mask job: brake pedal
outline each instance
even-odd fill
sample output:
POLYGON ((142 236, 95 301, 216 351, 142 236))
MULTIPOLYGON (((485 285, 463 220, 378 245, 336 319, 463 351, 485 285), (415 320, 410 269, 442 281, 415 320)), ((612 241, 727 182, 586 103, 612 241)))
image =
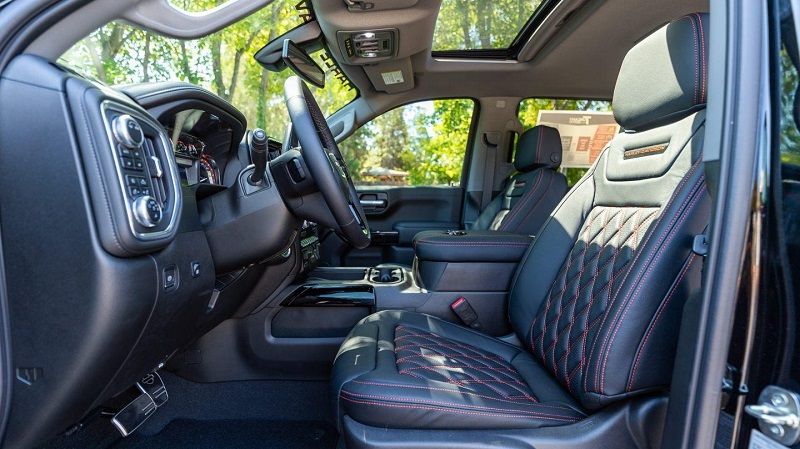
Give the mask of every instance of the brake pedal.
POLYGON ((159 407, 163 405, 168 399, 168 395, 167 390, 163 381, 159 374, 156 372, 150 372, 137 383, 137 387, 144 393, 149 395, 153 400, 156 406, 159 407))

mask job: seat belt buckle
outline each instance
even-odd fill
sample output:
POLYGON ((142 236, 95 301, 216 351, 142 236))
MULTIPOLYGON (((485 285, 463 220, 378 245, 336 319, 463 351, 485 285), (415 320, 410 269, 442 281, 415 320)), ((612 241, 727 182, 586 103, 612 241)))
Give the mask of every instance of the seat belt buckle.
POLYGON ((451 309, 466 326, 477 330, 482 329, 477 314, 473 308, 463 296, 456 299, 450 306, 451 309))

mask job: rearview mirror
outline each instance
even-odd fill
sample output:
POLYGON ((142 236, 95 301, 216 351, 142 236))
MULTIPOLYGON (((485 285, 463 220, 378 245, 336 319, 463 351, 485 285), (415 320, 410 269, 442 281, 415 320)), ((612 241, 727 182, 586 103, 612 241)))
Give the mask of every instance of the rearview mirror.
POLYGON ((282 59, 287 66, 296 74, 306 81, 322 89, 325 84, 325 72, 311 57, 307 52, 296 45, 291 40, 287 39, 283 41, 282 59))

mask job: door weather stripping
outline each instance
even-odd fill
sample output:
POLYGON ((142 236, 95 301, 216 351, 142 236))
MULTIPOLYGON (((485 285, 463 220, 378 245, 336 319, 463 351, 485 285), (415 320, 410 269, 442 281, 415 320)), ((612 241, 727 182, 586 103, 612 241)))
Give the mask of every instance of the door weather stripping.
POLYGON ((775 386, 768 386, 761 392, 757 405, 749 405, 745 406, 745 412, 758 420, 760 430, 774 440, 786 446, 793 446, 800 441, 800 397, 797 393, 775 386))

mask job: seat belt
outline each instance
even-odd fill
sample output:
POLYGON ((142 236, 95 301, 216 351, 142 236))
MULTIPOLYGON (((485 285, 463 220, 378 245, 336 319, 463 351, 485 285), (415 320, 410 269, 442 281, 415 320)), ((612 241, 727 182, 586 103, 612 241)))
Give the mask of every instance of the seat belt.
POLYGON ((484 176, 480 208, 480 212, 483 212, 491 201, 493 196, 494 179, 496 168, 496 163, 497 151, 502 137, 500 132, 485 132, 482 137, 482 141, 485 153, 484 162, 484 176))
POLYGON ((480 330, 482 327, 477 314, 465 297, 461 296, 451 303, 450 307, 454 314, 467 326, 476 330, 480 330))

